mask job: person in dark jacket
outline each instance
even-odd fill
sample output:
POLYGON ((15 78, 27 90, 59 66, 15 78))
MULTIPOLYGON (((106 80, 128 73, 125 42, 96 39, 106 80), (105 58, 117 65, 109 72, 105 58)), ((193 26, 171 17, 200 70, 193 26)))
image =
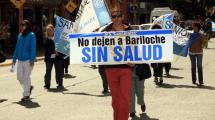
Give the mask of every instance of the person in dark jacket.
POLYGON ((46 66, 46 72, 44 78, 45 85, 44 86, 45 89, 50 89, 51 81, 51 73, 53 65, 55 66, 55 70, 56 82, 58 84, 58 88, 61 87, 63 87, 62 80, 63 82, 63 62, 62 55, 55 51, 55 44, 53 40, 54 32, 54 26, 50 24, 49 24, 46 29, 46 33, 45 50, 45 59, 44 59, 46 66))

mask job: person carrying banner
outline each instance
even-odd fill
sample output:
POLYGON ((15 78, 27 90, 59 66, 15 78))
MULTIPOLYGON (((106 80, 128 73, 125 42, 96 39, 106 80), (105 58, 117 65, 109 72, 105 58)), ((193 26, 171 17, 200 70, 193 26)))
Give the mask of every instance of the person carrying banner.
POLYGON ((189 49, 189 53, 191 64, 192 81, 193 84, 198 85, 196 82, 197 78, 196 77, 196 65, 198 70, 198 76, 199 84, 201 87, 204 83, 203 82, 203 71, 202 67, 203 51, 203 45, 204 41, 203 36, 200 32, 201 26, 201 24, 197 22, 193 22, 192 24, 192 28, 194 32, 195 33, 192 33, 190 37, 188 42, 190 43, 188 43, 189 49))
POLYGON ((21 22, 21 31, 19 35, 18 34, 18 38, 17 42, 13 56, 13 61, 12 65, 14 66, 16 62, 16 60, 18 60, 17 67, 17 78, 19 81, 24 90, 23 95, 22 101, 26 101, 30 100, 30 97, 33 87, 31 84, 31 80, 30 76, 33 68, 36 57, 36 39, 35 35, 32 31, 30 22, 27 20, 25 20, 21 22))
MULTIPOLYGON (((132 68, 131 66, 133 65, 121 64, 119 65, 108 65, 104 67, 106 67, 105 70, 109 86, 111 93, 112 99, 112 103, 114 118, 114 120, 128 120, 129 114, 130 105, 131 91, 132 73, 133 66, 132 68)), ((127 30, 123 24, 122 22, 123 20, 123 16, 121 12, 116 8, 115 8, 111 10, 112 22, 114 23, 112 24, 108 27, 107 31, 120 31, 127 30)))
POLYGON ((51 73, 53 65, 55 66, 55 72, 56 82, 58 85, 58 87, 62 87, 63 75, 63 60, 59 59, 59 55, 55 50, 55 44, 53 39, 54 33, 54 26, 50 24, 48 26, 47 24, 46 31, 45 35, 46 33, 45 50, 45 59, 44 59, 46 66, 46 72, 44 78, 45 85, 44 86, 45 89, 50 89, 51 81, 51 73))

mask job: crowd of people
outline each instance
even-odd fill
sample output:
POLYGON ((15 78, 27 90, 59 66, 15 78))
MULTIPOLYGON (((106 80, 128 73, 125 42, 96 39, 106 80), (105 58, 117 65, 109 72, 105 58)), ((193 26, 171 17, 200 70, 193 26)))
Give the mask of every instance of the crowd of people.
MULTIPOLYGON (((105 95, 111 95, 112 99, 113 115, 114 120, 128 120, 129 114, 132 118, 136 116, 135 111, 135 100, 137 96, 137 104, 140 105, 142 112, 146 112, 146 105, 144 99, 144 84, 145 80, 151 77, 151 70, 149 66, 151 66, 153 70, 154 81, 156 85, 161 86, 163 83, 163 69, 165 69, 166 76, 170 78, 171 63, 152 63, 151 65, 147 64, 135 64, 127 63, 129 64, 109 65, 99 65, 98 68, 102 81, 103 88, 102 93, 105 95), (146 69, 149 72, 143 73, 146 69)), ((21 30, 18 36, 17 43, 14 52, 13 57, 13 61, 12 65, 15 66, 17 63, 17 77, 23 90, 23 97, 20 99, 23 101, 30 101, 30 96, 34 87, 31 83, 31 72, 33 69, 36 57, 36 37, 31 28, 31 23, 27 20, 23 20, 21 24, 21 30)), ((44 88, 49 90, 51 85, 51 72, 54 64, 55 72, 55 77, 58 89, 63 89, 63 75, 68 74, 69 60, 68 56, 65 60, 65 55, 56 51, 54 41, 53 39, 55 27, 50 23, 46 28, 46 33, 45 31, 46 38, 44 48, 45 48, 44 55, 44 59, 46 71, 44 75, 44 88)), ((189 41, 189 53, 191 64, 191 69, 192 83, 199 86, 204 86, 203 77, 203 71, 202 67, 203 55, 203 47, 205 43, 204 35, 200 32, 202 28, 201 24, 197 21, 192 22, 192 30, 194 31, 191 35, 189 41), (198 72, 198 78, 197 80, 196 73, 196 68, 198 72)), ((113 23, 107 27, 104 31, 122 31, 131 30, 128 24, 123 23, 123 15, 119 9, 115 8, 110 11, 113 23)), ((4 52, 4 35, 0 31, 1 35, 0 42, 0 47, 3 47, 2 51, 4 52)), ((162 29, 162 27, 156 24, 152 26, 152 29, 162 29)))

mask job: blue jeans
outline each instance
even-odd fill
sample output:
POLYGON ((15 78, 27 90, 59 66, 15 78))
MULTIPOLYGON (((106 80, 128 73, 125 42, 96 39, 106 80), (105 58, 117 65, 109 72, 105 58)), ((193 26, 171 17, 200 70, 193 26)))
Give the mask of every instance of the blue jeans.
POLYGON ((203 73, 202 64, 203 54, 193 54, 195 55, 190 55, 191 65, 192 78, 192 82, 195 83, 197 79, 196 76, 196 65, 198 70, 198 75, 199 83, 202 84, 203 84, 203 73))

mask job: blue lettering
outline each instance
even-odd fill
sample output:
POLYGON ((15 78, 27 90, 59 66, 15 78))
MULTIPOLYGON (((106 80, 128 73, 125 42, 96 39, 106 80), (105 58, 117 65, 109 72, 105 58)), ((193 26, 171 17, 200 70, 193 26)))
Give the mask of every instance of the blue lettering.
POLYGON ((154 60, 160 60, 162 57, 162 49, 161 45, 154 45, 153 48, 153 53, 154 51, 153 56, 154 60))
POLYGON ((151 49, 152 51, 151 45, 145 46, 143 44, 142 48, 143 50, 142 51, 142 55, 144 60, 150 60, 152 56, 151 53, 151 49), (148 46, 148 51, 147 49, 148 46), (148 52, 148 57, 147 55, 148 52))
POLYGON ((96 47, 92 47, 92 62, 96 62, 96 47))
POLYGON ((62 19, 64 18, 59 18, 58 26, 61 27, 63 27, 64 20, 62 19))
POLYGON ((98 47, 97 54, 98 52, 98 62, 103 62, 101 61, 106 62, 109 60, 107 59, 108 57, 107 47, 106 46, 104 47, 98 47))
POLYGON ((139 55, 138 52, 139 54, 138 47, 139 46, 134 46, 134 51, 135 61, 141 61, 143 59, 137 55, 139 55))
POLYGON ((115 58, 113 59, 117 62, 123 61, 122 60, 122 56, 123 57, 121 53, 122 52, 122 48, 119 46, 115 46, 114 49, 114 53, 117 55, 113 57, 115 58))
POLYGON ((124 61, 128 61, 129 58, 131 62, 132 60, 133 62, 133 56, 131 46, 126 46, 125 49, 124 61))
POLYGON ((166 21, 166 22, 165 28, 168 29, 172 29, 173 23, 172 25, 171 21, 166 21))
POLYGON ((82 53, 84 56, 83 58, 82 56, 82 61, 85 63, 87 63, 91 61, 91 57, 89 53, 91 51, 89 47, 86 47, 82 49, 82 53))

